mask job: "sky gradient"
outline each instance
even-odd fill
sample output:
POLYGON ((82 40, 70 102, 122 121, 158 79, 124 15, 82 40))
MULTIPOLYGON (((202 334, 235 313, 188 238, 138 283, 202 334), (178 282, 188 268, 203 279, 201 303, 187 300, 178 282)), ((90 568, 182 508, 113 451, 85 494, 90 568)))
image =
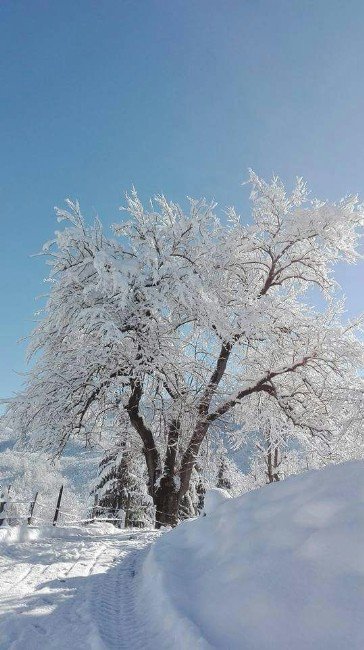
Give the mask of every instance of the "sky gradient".
MULTIPOLYGON (((97 212, 106 225, 118 220, 124 192, 134 183, 143 199, 161 191, 182 204, 186 196, 214 198, 222 207, 233 204, 247 215, 247 189, 241 186, 250 166, 266 178, 275 173, 291 186, 296 175, 305 176, 314 195, 335 200, 348 193, 358 193, 364 200, 364 3, 360 0, 263 0, 65 0, 61 2, 42 0, 0 0, 0 196, 1 200, 0 279, 2 314, 0 332, 0 397, 6 397, 19 388, 22 378, 15 373, 25 371, 24 345, 16 342, 31 330, 36 296, 47 291, 42 279, 48 274, 43 258, 32 257, 57 228, 52 206, 62 205, 65 197, 79 198, 84 213, 92 218, 97 212)), ((344 287, 351 316, 363 310, 363 265, 339 270, 338 277, 344 287)))

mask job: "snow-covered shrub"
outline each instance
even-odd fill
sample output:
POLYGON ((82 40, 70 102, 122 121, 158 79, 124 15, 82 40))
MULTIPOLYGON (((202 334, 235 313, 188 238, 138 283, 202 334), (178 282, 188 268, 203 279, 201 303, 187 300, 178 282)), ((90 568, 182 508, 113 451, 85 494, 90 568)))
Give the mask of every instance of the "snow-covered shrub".
POLYGON ((40 451, 36 452, 16 445, 13 432, 9 430, 2 432, 2 451, 0 455, 0 466, 1 488, 7 503, 6 510, 7 524, 17 524, 26 522, 30 512, 30 506, 37 492, 38 496, 32 519, 33 524, 48 524, 52 522, 61 485, 64 485, 59 523, 70 523, 84 517, 86 513, 85 506, 75 492, 71 482, 62 474, 59 460, 51 462, 45 453, 40 451))

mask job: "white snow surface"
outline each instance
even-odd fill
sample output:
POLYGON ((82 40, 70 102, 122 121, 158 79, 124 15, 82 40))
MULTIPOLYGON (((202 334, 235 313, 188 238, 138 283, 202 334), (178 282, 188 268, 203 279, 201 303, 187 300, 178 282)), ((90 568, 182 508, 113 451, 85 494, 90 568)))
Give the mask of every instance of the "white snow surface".
POLYGON ((181 524, 177 529, 160 534, 154 531, 120 531, 107 523, 74 528, 1 527, 0 535, 0 650, 212 650, 344 650, 364 650, 364 461, 357 461, 307 473, 232 499, 223 499, 204 517, 181 524))
POLYGON ((134 594, 137 582, 135 578, 138 563, 143 555, 142 551, 158 534, 154 531, 121 531, 109 524, 104 523, 84 528, 55 528, 9 527, 0 529, 0 650, 98 650, 143 648, 144 629, 136 624, 138 618, 134 603, 134 594))
POLYGON ((228 499, 232 497, 226 490, 219 488, 213 488, 206 491, 205 495, 204 504, 204 508, 203 510, 204 514, 210 514, 222 503, 228 499))
POLYGON ((144 561, 141 588, 139 592, 140 604, 146 614, 149 630, 158 638, 169 639, 163 647, 184 650, 216 648, 222 650, 341 650, 364 650, 364 461, 357 461, 310 472, 221 503, 208 516, 181 524, 178 528, 161 536, 149 550, 144 561))

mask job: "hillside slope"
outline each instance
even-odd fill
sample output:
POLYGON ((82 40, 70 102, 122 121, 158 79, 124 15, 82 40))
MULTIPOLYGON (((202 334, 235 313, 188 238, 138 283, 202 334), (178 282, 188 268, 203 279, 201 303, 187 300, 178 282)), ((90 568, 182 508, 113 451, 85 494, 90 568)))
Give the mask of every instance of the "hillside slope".
POLYGON ((204 518, 186 523, 160 537, 146 556, 141 577, 140 604, 146 614, 151 632, 160 638, 169 639, 165 646, 187 650, 211 648, 235 650, 321 650, 364 649, 364 462, 356 461, 301 475, 225 502, 204 518))

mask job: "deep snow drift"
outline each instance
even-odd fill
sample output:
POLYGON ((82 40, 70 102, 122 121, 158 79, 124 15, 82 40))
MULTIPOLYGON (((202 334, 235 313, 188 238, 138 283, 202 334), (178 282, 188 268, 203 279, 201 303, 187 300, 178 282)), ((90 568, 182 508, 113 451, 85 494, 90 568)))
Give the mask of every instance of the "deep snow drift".
POLYGON ((214 648, 225 650, 343 650, 346 646, 352 650, 364 650, 364 461, 356 461, 301 475, 222 503, 206 517, 185 523, 160 537, 147 554, 140 582, 140 606, 148 620, 148 627, 155 638, 165 638, 165 647, 187 650, 214 648))

